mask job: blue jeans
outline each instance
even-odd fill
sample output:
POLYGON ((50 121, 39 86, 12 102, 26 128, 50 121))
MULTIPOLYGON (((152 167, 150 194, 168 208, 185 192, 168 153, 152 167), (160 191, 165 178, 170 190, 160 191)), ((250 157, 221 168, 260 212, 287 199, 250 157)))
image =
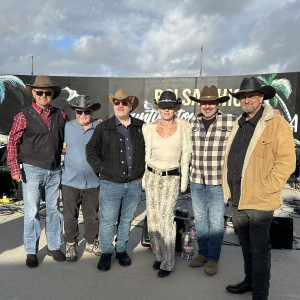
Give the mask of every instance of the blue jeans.
POLYGON ((204 257, 211 262, 218 262, 220 257, 221 249, 224 233, 224 199, 223 190, 221 185, 206 185, 190 182, 192 202, 192 205, 194 213, 195 222, 198 244, 198 254, 204 257))
POLYGON ((143 181, 141 180, 125 183, 116 183, 105 180, 100 180, 100 186, 99 200, 100 208, 100 228, 99 232, 100 240, 100 246, 102 253, 114 253, 114 248, 113 244, 114 236, 114 226, 118 219, 120 208, 121 210, 120 218, 117 230, 116 252, 122 252, 126 251, 126 247, 129 237, 131 223, 137 207, 141 200, 142 190, 141 186, 143 181))
POLYGON ((45 229, 47 242, 49 250, 56 250, 60 248, 62 235, 62 217, 59 208, 59 190, 61 179, 61 167, 53 168, 49 170, 27 164, 23 164, 23 168, 22 172, 23 180, 22 186, 23 190, 24 210, 24 246, 27 254, 36 254, 38 250, 40 235, 41 231, 39 211, 40 207, 40 202, 43 190, 45 191, 46 213, 46 225, 45 229))
POLYGON ((251 209, 239 210, 230 203, 230 209, 232 213, 233 221, 234 226, 242 247, 244 262, 245 281, 251 286, 253 290, 252 295, 253 299, 267 299, 269 294, 271 262, 271 248, 269 238, 269 233, 274 211, 264 211, 251 209))

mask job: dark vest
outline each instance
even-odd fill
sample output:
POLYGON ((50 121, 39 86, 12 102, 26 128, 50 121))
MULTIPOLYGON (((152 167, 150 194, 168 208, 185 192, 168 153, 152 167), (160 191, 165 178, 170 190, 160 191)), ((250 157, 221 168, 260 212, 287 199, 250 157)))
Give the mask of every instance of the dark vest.
POLYGON ((22 138, 21 147, 21 156, 22 163, 26 163, 49 170, 52 165, 59 166, 61 159, 61 155, 63 147, 64 137, 64 127, 65 123, 60 110, 52 106, 51 117, 51 126, 49 131, 49 129, 33 106, 29 106, 22 110, 22 111, 26 119, 27 125, 22 138))

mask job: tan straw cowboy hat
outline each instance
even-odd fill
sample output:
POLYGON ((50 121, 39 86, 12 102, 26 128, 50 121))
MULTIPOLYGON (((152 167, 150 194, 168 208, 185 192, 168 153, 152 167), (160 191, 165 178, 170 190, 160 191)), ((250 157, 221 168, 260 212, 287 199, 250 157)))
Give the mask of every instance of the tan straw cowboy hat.
POLYGON ((123 100, 127 100, 131 102, 132 104, 132 111, 137 107, 139 103, 139 99, 135 96, 131 95, 130 93, 123 89, 118 89, 120 90, 117 90, 115 95, 109 94, 109 99, 113 105, 113 102, 116 100, 120 101, 123 100))

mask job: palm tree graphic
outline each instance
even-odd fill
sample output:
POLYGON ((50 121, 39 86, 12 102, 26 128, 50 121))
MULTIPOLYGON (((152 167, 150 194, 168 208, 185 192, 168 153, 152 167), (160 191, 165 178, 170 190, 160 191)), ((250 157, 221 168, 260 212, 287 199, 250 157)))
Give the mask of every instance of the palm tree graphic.
MULTIPOLYGON (((291 84, 289 80, 284 78, 280 79, 274 79, 277 75, 277 73, 270 75, 269 79, 265 79, 262 75, 257 76, 257 78, 264 82, 267 85, 269 85, 273 87, 276 91, 280 91, 284 95, 286 99, 288 99, 292 91, 292 89, 291 84)), ((281 97, 280 97, 277 92, 276 94, 272 100, 271 99, 273 105, 270 104, 270 100, 265 100, 265 103, 270 105, 274 107, 275 108, 278 106, 282 112, 286 120, 290 123, 292 120, 290 113, 285 103, 281 97)))
MULTIPOLYGON (((273 87, 276 91, 280 91, 284 95, 287 100, 291 94, 292 90, 292 88, 291 84, 289 80, 285 78, 279 79, 275 79, 278 73, 274 73, 267 79, 260 75, 256 77, 264 82, 267 85, 269 85, 273 87)), ((280 97, 277 92, 276 94, 271 101, 273 105, 270 104, 270 100, 264 100, 264 103, 268 104, 274 107, 275 108, 278 106, 283 114, 286 120, 290 123, 292 120, 292 118, 288 109, 285 103, 281 97, 280 97)), ((298 139, 294 139, 295 146, 299 146, 300 145, 300 141, 298 139)))

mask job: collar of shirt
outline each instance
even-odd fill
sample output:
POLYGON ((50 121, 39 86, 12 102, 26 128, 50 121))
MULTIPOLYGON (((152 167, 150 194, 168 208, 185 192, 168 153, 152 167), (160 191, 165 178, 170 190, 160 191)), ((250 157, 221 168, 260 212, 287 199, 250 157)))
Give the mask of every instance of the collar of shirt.
MULTIPOLYGON (((115 121, 116 127, 123 125, 124 126, 116 116, 115 117, 115 121)), ((131 125, 131 117, 129 117, 129 122, 127 127, 131 125)))
POLYGON ((264 108, 262 105, 261 108, 259 110, 251 119, 247 120, 246 121, 247 113, 243 113, 243 114, 239 121, 238 122, 241 127, 247 122, 253 126, 253 127, 257 127, 256 126, 258 122, 262 116, 264 109, 264 108))
POLYGON ((33 100, 32 105, 39 114, 40 115, 42 115, 44 112, 48 117, 52 109, 52 107, 50 106, 48 111, 46 111, 37 105, 36 102, 34 102, 33 100))
MULTIPOLYGON (((95 128, 99 123, 97 120, 93 120, 91 123, 91 126, 87 129, 84 131, 87 131, 95 128)), ((75 124, 76 124, 76 127, 81 128, 83 131, 84 129, 84 126, 80 124, 79 124, 78 120, 75 124)))

